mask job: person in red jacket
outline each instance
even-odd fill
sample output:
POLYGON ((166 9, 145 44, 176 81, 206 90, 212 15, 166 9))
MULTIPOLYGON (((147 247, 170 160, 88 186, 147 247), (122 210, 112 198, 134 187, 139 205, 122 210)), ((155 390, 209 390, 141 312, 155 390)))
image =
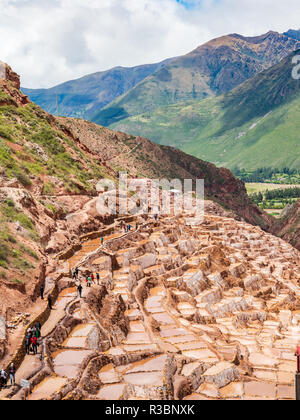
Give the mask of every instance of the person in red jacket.
POLYGON ((35 336, 34 335, 31 339, 31 343, 34 354, 37 354, 37 337, 35 336))

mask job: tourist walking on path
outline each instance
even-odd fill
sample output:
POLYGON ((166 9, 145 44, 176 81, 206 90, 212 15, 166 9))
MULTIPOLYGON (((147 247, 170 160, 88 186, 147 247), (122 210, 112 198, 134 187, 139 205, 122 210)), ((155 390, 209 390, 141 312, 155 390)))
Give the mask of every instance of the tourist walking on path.
POLYGON ((50 294, 47 299, 48 300, 48 304, 51 311, 52 309, 52 300, 50 294))
POLYGON ((15 379, 16 369, 13 362, 12 364, 11 362, 10 368, 9 366, 9 370, 10 382, 11 386, 15 385, 15 379))
POLYGON ((30 353, 31 340, 31 336, 27 334, 26 338, 25 339, 25 344, 26 354, 29 355, 30 353))
POLYGON ((37 323, 35 327, 35 335, 37 339, 39 339, 41 335, 41 328, 40 323, 37 323))
POLYGON ((37 353, 37 340, 36 336, 33 336, 31 339, 31 343, 33 352, 36 356, 37 353))
POLYGON ((79 286, 77 288, 79 297, 81 298, 82 296, 82 290, 83 288, 81 284, 79 284, 79 286))
POLYGON ((36 327, 39 331, 41 336, 41 330, 42 326, 40 322, 38 321, 36 325, 36 327))
POLYGON ((44 287, 42 284, 40 288, 41 299, 43 300, 44 298, 44 287))
POLYGON ((104 238, 102 236, 101 238, 101 246, 103 246, 104 242, 104 238))
POLYGON ((91 287, 92 283, 92 279, 89 275, 87 283, 87 287, 91 287))
POLYGON ((32 328, 29 328, 27 331, 27 336, 29 336, 30 340, 33 334, 32 331, 32 328))
POLYGON ((5 387, 7 384, 7 380, 8 376, 5 370, 1 369, 0 374, 0 381, 1 381, 0 385, 1 387, 5 387))
POLYGON ((100 282, 100 277, 99 273, 96 273, 97 283, 99 286, 100 282))

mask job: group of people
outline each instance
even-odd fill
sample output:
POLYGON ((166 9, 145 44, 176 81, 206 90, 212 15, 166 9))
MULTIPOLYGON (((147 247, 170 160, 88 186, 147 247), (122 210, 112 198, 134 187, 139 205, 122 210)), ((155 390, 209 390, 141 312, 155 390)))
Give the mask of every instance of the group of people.
MULTIPOLYGON (((37 354, 37 348, 39 344, 38 340, 41 336, 41 325, 39 322, 33 327, 28 329, 25 340, 26 354, 29 355, 31 350, 35 354, 37 354)), ((6 387, 9 379, 10 379, 10 386, 15 386, 16 382, 16 368, 14 364, 15 363, 11 363, 8 369, 8 373, 5 369, 0 369, 0 388, 6 387)))
MULTIPOLYGON (((97 271, 97 273, 92 273, 86 276, 85 279, 86 285, 89 289, 91 287, 93 283, 99 285, 100 285, 100 275, 97 271)), ((81 299, 82 295, 83 288, 81 280, 77 276, 76 279, 77 281, 77 278, 79 282, 77 286, 78 295, 81 299)))
POLYGON ((0 387, 4 387, 7 386, 8 379, 8 375, 9 375, 10 381, 10 385, 13 386, 15 385, 15 379, 16 369, 14 363, 11 363, 11 364, 8 369, 9 374, 3 369, 0 370, 0 387))
POLYGON ((32 352, 33 352, 36 356, 39 344, 39 340, 41 337, 41 324, 38 322, 33 328, 29 328, 26 335, 25 342, 26 354, 29 355, 31 351, 32 352))
POLYGON ((91 287, 93 283, 95 283, 97 279, 97 284, 99 285, 100 283, 100 275, 99 273, 93 274, 95 273, 91 273, 91 274, 86 276, 86 283, 87 287, 91 287))
MULTIPOLYGON (((127 233, 132 231, 133 227, 131 224, 127 224, 126 226, 125 222, 122 226, 122 227, 124 231, 124 233, 127 233)), ((138 230, 139 226, 137 222, 136 225, 136 230, 138 230)))
POLYGON ((131 231, 132 229, 132 227, 129 223, 128 225, 124 225, 123 229, 124 227, 124 232, 127 233, 131 231))

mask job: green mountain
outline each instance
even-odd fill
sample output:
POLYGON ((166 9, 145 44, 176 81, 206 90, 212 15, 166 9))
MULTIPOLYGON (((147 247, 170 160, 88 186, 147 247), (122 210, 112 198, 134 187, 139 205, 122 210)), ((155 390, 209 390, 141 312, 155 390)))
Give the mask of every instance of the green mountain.
POLYGON ((57 115, 57 101, 58 103, 59 115, 89 119, 97 112, 119 96, 127 92, 148 76, 164 66, 169 60, 159 63, 139 66, 130 68, 118 67, 103 72, 99 72, 47 89, 32 89, 22 88, 22 92, 28 96, 32 101, 48 112, 57 115))
POLYGON ((300 81, 292 78, 293 65, 292 60, 293 56, 300 54, 299 50, 269 69, 262 72, 225 95, 200 101, 191 101, 160 108, 152 112, 132 117, 111 126, 115 129, 120 129, 136 135, 142 135, 161 144, 176 146, 186 152, 219 165, 231 168, 237 167, 252 170, 262 167, 280 168, 285 167, 300 169, 300 81))
POLYGON ((173 60, 144 80, 124 95, 114 101, 93 117, 92 121, 102 125, 108 126, 129 117, 152 111, 159 107, 189 100, 199 100, 228 92, 260 72, 276 64, 300 46, 299 41, 285 35, 274 32, 270 32, 264 35, 250 38, 235 34, 215 39, 203 45, 186 55, 173 60))

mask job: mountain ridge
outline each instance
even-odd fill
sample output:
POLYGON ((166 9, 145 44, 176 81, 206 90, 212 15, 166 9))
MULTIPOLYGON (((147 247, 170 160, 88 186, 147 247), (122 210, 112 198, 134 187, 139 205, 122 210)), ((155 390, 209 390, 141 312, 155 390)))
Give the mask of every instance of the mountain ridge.
POLYGON ((52 114, 57 114, 57 97, 59 104, 59 115, 83 118, 107 126, 131 116, 150 111, 158 107, 186 100, 202 99, 224 93, 230 90, 261 71, 273 65, 294 49, 300 42, 291 36, 271 31, 265 34, 252 37, 248 37, 238 34, 230 34, 211 40, 182 56, 168 59, 156 64, 143 65, 130 68, 116 67, 107 71, 94 73, 59 85, 49 89, 30 89, 22 88, 23 92, 29 96, 31 100, 52 114))
POLYGON ((272 31, 258 37, 245 37, 235 34, 216 38, 198 47, 191 52, 172 61, 140 83, 128 92, 108 105, 92 118, 92 121, 104 126, 108 126, 134 116, 153 111, 159 107, 173 104, 189 100, 200 100, 226 93, 262 71, 278 63, 290 53, 300 47, 300 42, 285 35, 272 31))
POLYGON ((149 64, 132 67, 127 67, 117 66, 111 69, 86 75, 77 79, 70 80, 48 89, 30 89, 23 87, 21 89, 32 101, 36 103, 49 113, 56 114, 57 108, 57 99, 60 114, 66 116, 73 117, 88 118, 95 114, 95 112, 105 106, 117 97, 125 93, 137 84, 142 80, 172 59, 168 59, 159 63, 149 64))
POLYGON ((265 166, 282 168, 288 166, 297 169, 300 164, 298 157, 300 153, 298 137, 299 130, 298 123, 300 88, 299 80, 292 79, 293 56, 298 55, 300 51, 296 51, 276 65, 258 74, 249 80, 224 95, 202 101, 193 101, 180 103, 157 109, 152 112, 133 117, 110 126, 114 129, 120 129, 138 135, 143 135, 161 144, 173 145, 180 148, 188 153, 213 162, 218 165, 232 168, 236 167, 254 170, 265 166))

